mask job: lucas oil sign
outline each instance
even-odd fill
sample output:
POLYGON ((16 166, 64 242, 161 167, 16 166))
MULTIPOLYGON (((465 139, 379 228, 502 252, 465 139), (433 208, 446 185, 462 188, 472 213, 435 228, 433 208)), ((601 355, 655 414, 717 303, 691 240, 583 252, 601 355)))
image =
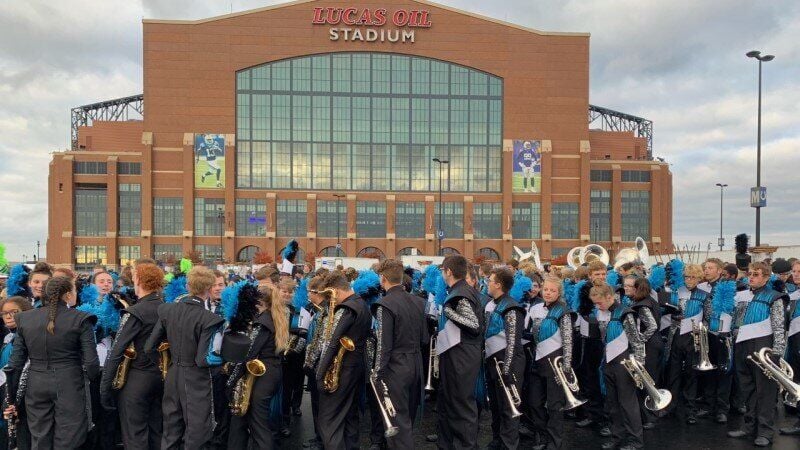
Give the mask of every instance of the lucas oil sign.
POLYGON ((381 8, 376 9, 351 7, 345 8, 325 7, 327 8, 314 8, 313 25, 329 25, 329 39, 335 41, 410 43, 415 43, 416 29, 421 28, 430 28, 432 24, 429 11, 425 10, 415 10, 399 9, 390 13, 387 9, 381 8), (390 24, 394 28, 389 28, 390 24))

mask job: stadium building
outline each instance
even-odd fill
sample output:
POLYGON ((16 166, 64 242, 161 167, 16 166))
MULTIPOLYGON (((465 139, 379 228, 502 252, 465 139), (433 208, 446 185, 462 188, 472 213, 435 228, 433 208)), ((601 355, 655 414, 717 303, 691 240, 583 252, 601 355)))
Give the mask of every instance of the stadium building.
POLYGON ((544 261, 564 254, 572 247, 597 242, 613 253, 641 235, 654 255, 672 250, 672 179, 668 164, 652 157, 652 121, 590 104, 590 37, 588 33, 544 32, 424 1, 305 0, 196 21, 143 20, 143 94, 72 109, 72 149, 54 153, 49 170, 49 229, 47 261, 84 270, 97 262, 114 266, 139 257, 167 258, 197 251, 207 260, 250 261, 257 252, 275 257, 292 237, 300 242, 301 256, 393 256, 405 254, 459 253, 469 257, 509 258, 515 246, 528 250, 535 239, 544 261))

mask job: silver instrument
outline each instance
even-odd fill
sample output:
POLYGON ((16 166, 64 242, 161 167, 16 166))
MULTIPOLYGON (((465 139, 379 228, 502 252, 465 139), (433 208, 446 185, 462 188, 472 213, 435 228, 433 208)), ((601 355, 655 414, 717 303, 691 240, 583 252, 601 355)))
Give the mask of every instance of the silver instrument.
POLYGON ((424 389, 430 392, 435 390, 432 382, 434 378, 439 379, 439 358, 436 352, 436 335, 432 335, 430 339, 429 350, 429 364, 427 377, 427 381, 426 385, 424 389))
POLYGON ((531 252, 523 252, 519 247, 515 246, 513 247, 515 252, 517 255, 517 259, 520 263, 527 260, 532 260, 536 267, 539 271, 543 271, 544 267, 541 261, 539 252, 538 247, 535 241, 531 241, 531 252))
POLYGON ((641 363, 635 359, 634 355, 630 355, 629 357, 622 360, 622 364, 633 379, 638 389, 643 389, 649 394, 645 399, 644 406, 651 411, 658 411, 662 410, 668 406, 672 399, 672 394, 667 389, 657 389, 653 380, 650 375, 641 363))
POLYGON ((505 384, 503 377, 502 367, 503 363, 494 358, 495 366, 498 378, 505 395, 507 401, 511 410, 511 415, 513 419, 522 415, 518 408, 521 404, 521 398, 515 385, 513 383, 510 387, 505 384))
POLYGON ((398 427, 393 424, 391 420, 396 416, 396 412, 388 392, 388 388, 382 380, 380 382, 383 392, 381 395, 377 389, 374 377, 370 376, 370 384, 380 410, 381 415, 383 420, 385 429, 384 436, 388 438, 396 435, 399 431, 398 427))
POLYGON ((625 248, 620 250, 615 257, 614 268, 616 270, 626 263, 640 264, 646 267, 649 267, 650 254, 645 241, 640 237, 635 238, 635 246, 631 248, 625 248))
POLYGON ((609 255, 605 248, 597 244, 591 244, 581 247, 575 247, 570 250, 567 255, 567 263, 570 268, 575 269, 583 264, 598 260, 602 262, 607 266, 610 261, 609 255))
POLYGON ((578 393, 579 389, 577 378, 572 367, 568 367, 565 371, 562 356, 558 356, 548 360, 553 371, 554 372, 557 384, 561 386, 564 391, 566 401, 564 407, 560 410, 565 411, 573 409, 585 404, 587 400, 580 399, 576 398, 574 394, 578 393), (572 381, 567 379, 566 373, 568 372, 572 381))
POLYGON ((794 372, 791 366, 782 358, 779 359, 779 365, 775 364, 770 357, 772 353, 772 348, 765 347, 756 352, 746 357, 762 370, 767 378, 775 381, 778 385, 779 389, 784 395, 784 403, 791 406, 796 407, 800 401, 800 384, 793 381, 794 372))
POLYGON ((692 332, 695 351, 699 353, 700 360, 694 367, 695 370, 702 371, 708 371, 716 369, 716 366, 711 363, 709 357, 708 328, 702 322, 698 324, 694 321, 692 321, 692 332))

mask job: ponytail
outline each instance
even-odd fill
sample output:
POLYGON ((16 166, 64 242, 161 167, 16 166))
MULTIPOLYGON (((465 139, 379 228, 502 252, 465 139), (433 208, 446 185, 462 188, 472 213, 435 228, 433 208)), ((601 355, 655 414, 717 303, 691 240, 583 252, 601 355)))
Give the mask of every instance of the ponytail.
POLYGON ((55 330, 55 320, 58 309, 58 302, 63 301, 63 296, 72 291, 73 287, 72 279, 64 276, 58 276, 48 280, 44 287, 44 296, 48 310, 48 317, 47 332, 53 335, 55 330))

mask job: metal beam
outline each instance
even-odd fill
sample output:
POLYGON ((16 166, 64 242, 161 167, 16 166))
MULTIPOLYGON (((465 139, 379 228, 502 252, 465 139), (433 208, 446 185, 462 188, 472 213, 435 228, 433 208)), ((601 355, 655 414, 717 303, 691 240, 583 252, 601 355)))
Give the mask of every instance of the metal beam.
POLYGON ((81 126, 90 126, 94 120, 103 121, 124 121, 143 118, 144 109, 143 94, 120 98, 77 107, 71 109, 71 144, 72 150, 78 150, 78 128, 81 126))
POLYGON ((647 148, 648 158, 652 160, 653 150, 653 122, 650 120, 606 108, 593 105, 589 105, 588 120, 589 125, 596 124, 599 122, 600 128, 605 131, 632 132, 638 137, 642 137, 647 139, 647 148))

